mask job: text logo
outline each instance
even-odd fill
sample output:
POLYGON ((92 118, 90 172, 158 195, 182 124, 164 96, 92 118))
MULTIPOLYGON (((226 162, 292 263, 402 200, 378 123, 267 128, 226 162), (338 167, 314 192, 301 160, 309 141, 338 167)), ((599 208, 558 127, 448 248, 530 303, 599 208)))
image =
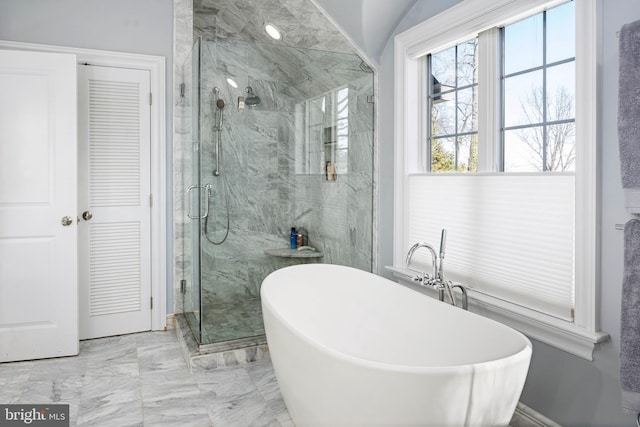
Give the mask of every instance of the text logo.
POLYGON ((33 405, 28 404, 22 405, 12 404, 10 405, 0 405, 0 427, 28 426, 47 427, 69 427, 70 423, 69 418, 69 404, 33 405))

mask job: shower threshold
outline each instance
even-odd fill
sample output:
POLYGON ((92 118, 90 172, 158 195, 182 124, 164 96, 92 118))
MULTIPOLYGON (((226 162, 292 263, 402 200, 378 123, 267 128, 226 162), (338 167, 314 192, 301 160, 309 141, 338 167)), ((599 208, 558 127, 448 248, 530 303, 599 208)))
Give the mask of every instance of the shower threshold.
POLYGON ((216 343, 206 344, 199 344, 199 350, 200 354, 218 353, 221 352, 234 350, 267 344, 266 337, 264 334, 259 336, 243 338, 216 343))
POLYGON ((196 339, 188 323, 184 314, 176 314, 175 319, 175 324, 177 336, 180 343, 183 354, 191 372, 215 369, 219 368, 242 365, 257 361, 264 360, 269 358, 269 352, 265 335, 244 338, 209 344, 199 344, 196 339))

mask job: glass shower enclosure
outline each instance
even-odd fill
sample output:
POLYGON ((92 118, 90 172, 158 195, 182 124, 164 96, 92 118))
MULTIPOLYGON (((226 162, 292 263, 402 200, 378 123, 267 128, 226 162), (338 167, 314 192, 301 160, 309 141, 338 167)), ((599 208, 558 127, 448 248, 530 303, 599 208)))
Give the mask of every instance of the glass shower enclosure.
POLYGON ((371 70, 357 55, 296 48, 277 44, 199 38, 183 67, 183 83, 180 100, 184 125, 181 159, 182 200, 179 209, 184 257, 182 276, 183 310, 190 326, 200 344, 230 343, 244 346, 264 338, 259 286, 264 278, 273 270, 300 263, 317 262, 341 264, 371 271, 373 255, 373 174, 374 76, 371 70), (292 227, 308 236, 305 242, 315 250, 299 251, 290 249, 290 233, 292 227))

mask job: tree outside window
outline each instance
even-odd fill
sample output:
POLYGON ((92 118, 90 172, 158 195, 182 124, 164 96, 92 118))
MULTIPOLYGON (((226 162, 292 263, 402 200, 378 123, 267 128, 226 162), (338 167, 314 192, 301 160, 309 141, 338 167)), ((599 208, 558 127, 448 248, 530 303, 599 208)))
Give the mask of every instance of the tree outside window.
POLYGON ((503 28, 503 129, 502 162, 503 170, 507 172, 566 172, 575 170, 575 19, 574 2, 570 2, 503 28))
POLYGON ((441 52, 429 55, 430 81, 428 85, 429 100, 431 115, 431 125, 429 138, 431 172, 476 172, 478 161, 477 136, 477 37, 441 52))
MULTIPOLYGON (((502 28, 501 117, 500 141, 484 141, 497 144, 497 170, 507 172, 574 172, 575 165, 575 2, 570 2, 502 28)), ((442 51, 427 55, 427 95, 430 127, 426 130, 430 172, 478 172, 478 56, 478 39, 487 35, 482 33, 474 38, 442 51)))

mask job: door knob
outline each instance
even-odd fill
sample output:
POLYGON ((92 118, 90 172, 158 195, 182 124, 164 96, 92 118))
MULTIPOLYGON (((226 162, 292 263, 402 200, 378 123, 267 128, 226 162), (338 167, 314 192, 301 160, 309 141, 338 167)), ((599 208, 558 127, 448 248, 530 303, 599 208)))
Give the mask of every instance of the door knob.
POLYGON ((61 224, 64 226, 68 226, 72 224, 73 223, 73 219, 69 216, 64 216, 61 220, 61 224))
POLYGON ((92 213, 89 211, 84 211, 82 214, 82 218, 86 221, 92 219, 92 213))

